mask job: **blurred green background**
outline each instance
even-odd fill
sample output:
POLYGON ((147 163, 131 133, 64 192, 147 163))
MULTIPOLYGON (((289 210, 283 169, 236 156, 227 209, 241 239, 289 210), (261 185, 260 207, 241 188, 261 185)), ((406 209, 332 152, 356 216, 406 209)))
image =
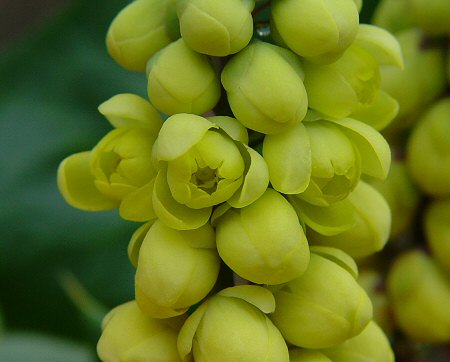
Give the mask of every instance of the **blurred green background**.
MULTIPOLYGON (((0 361, 11 362, 72 362, 96 361, 95 347, 100 331, 100 322, 105 312, 114 306, 134 297, 134 271, 128 260, 126 250, 129 238, 137 225, 120 220, 115 212, 89 213, 74 209, 67 205, 59 194, 56 185, 56 170, 60 161, 71 153, 90 149, 110 128, 109 124, 96 110, 99 104, 117 93, 130 92, 146 95, 145 75, 124 71, 107 55, 104 40, 109 24, 117 12, 129 2, 124 0, 34 0, 1 1, 0 10, 0 189, 1 197, 0 224, 0 361)), ((378 2, 366 0, 361 17, 361 22, 367 22, 374 6, 378 2)))

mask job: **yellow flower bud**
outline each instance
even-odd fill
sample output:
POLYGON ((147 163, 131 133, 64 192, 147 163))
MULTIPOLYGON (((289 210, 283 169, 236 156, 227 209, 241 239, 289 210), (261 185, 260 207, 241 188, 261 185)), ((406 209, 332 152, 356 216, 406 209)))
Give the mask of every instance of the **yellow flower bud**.
POLYGON ((365 361, 388 362, 394 362, 395 358, 388 339, 379 326, 374 321, 370 321, 369 323, 361 333, 354 337, 349 339, 341 344, 330 348, 324 349, 320 351, 334 362, 354 362, 365 361))
POLYGON ((270 178, 273 187, 281 193, 296 195, 309 203, 320 206, 326 206, 344 199, 352 191, 359 179, 361 173, 383 179, 388 173, 390 162, 390 150, 388 144, 381 134, 362 122, 350 118, 337 120, 328 119, 310 110, 306 121, 278 134, 265 136, 263 146, 263 155, 268 165, 270 178))
POLYGON ((432 201, 425 212, 424 219, 424 227, 427 241, 433 256, 450 274, 450 198, 445 199, 437 200, 432 201))
POLYGON ((306 113, 308 104, 306 91, 302 80, 304 75, 300 61, 293 53, 285 49, 263 42, 254 42, 236 55, 225 65, 221 77, 223 86, 227 92, 228 101, 235 117, 247 128, 263 133, 272 134, 280 132, 302 121, 306 113))
POLYGON ((423 33, 418 28, 411 28, 395 34, 403 51, 404 63, 404 69, 400 69, 395 66, 383 66, 381 69, 381 88, 385 91, 397 101, 399 105, 399 111, 397 116, 393 122, 386 128, 386 134, 392 136, 400 131, 410 127, 413 122, 416 121, 421 112, 440 95, 444 91, 446 83, 443 75, 445 71, 444 54, 444 48, 431 44, 427 44, 423 33))
POLYGON ((156 148, 156 157, 159 169, 155 184, 153 196, 153 203, 156 215, 169 226, 181 230, 198 228, 207 222, 212 212, 212 207, 226 201, 234 207, 243 207, 249 205, 261 196, 267 187, 269 181, 267 167, 262 156, 252 149, 231 137, 216 124, 202 117, 191 114, 177 114, 168 118, 161 129, 158 138, 156 148))
POLYGON ((412 339, 419 342, 432 343, 439 343, 450 342, 450 280, 448 276, 429 256, 418 250, 411 250, 398 257, 390 269, 387 279, 387 288, 389 300, 394 314, 395 320, 403 332, 412 339))
POLYGON ((78 153, 70 156, 61 163, 58 170, 58 186, 61 193, 69 204, 80 209, 91 211, 105 210, 119 207, 120 215, 126 219, 136 221, 146 221, 154 218, 151 196, 156 172, 151 159, 152 148, 162 123, 162 119, 158 112, 147 101, 140 97, 132 94, 120 94, 113 97, 99 106, 99 110, 110 122, 115 128, 102 138, 92 151, 78 153))
POLYGON ((97 345, 97 352, 100 359, 104 362, 117 362, 152 361, 181 362, 177 349, 177 336, 186 316, 181 316, 168 319, 156 319, 150 318, 143 314, 138 307, 135 301, 131 301, 115 308, 108 313, 104 319, 102 327, 103 331, 97 345))
POLYGON ((356 35, 359 21, 358 8, 353 0, 328 1, 320 0, 305 0, 301 1, 289 0, 274 0, 271 5, 271 26, 276 28, 276 32, 287 46, 299 55, 311 61, 329 63, 335 61, 352 43, 356 35))
POLYGON ((175 11, 175 0, 136 0, 127 5, 115 18, 111 24, 107 34, 106 42, 109 53, 114 60, 126 69, 137 71, 145 71, 147 62, 153 54, 179 37, 179 26, 175 11))
POLYGON ((226 56, 230 54, 236 53, 246 46, 252 37, 253 29, 253 21, 251 13, 254 6, 254 0, 233 0, 221 1, 193 0, 177 0, 177 13, 179 18, 181 35, 187 44, 194 50, 200 53, 216 56, 226 56))
POLYGON ((198 114, 202 114, 212 109, 216 104, 220 97, 221 90, 219 78, 209 58, 205 55, 197 53, 188 47, 183 39, 179 39, 157 52, 150 60, 147 65, 148 91, 148 95, 152 104, 160 111, 166 114, 171 115, 184 112, 198 114))
POLYGON ((165 318, 183 314, 191 306, 202 300, 213 287, 219 272, 220 263, 215 244, 215 235, 211 225, 207 224, 197 230, 181 231, 172 229, 164 225, 161 221, 157 220, 150 228, 145 237, 140 248, 136 274, 136 300, 140 308, 146 315, 156 318, 165 318))
POLYGON ((391 218, 391 212, 388 204, 381 194, 367 183, 360 181, 354 191, 348 196, 348 200, 352 206, 354 211, 355 222, 354 226, 340 233, 333 235, 322 234, 319 228, 317 232, 312 229, 308 231, 308 240, 313 244, 332 246, 343 250, 353 257, 362 257, 367 256, 381 250, 388 240, 390 234, 391 218))
POLYGON ((365 292, 357 283, 353 276, 349 271, 330 259, 316 254, 312 252, 308 268, 302 276, 287 283, 271 287, 274 292, 276 311, 269 316, 280 330, 286 340, 296 346, 307 348, 324 348, 334 346, 360 333, 366 326, 372 318, 372 306, 369 298, 365 292))
POLYGON ((186 321, 179 334, 178 341, 178 351, 184 361, 197 361, 234 362, 238 361, 271 362, 289 362, 289 356, 286 344, 278 330, 264 313, 269 313, 276 309, 272 294, 262 287, 245 285, 225 289, 202 304, 186 321))
POLYGON ((235 273, 246 279, 259 284, 280 284, 299 277, 307 268, 309 260, 309 250, 307 241, 294 209, 284 197, 272 189, 267 189, 265 193, 252 204, 241 209, 231 209, 217 221, 217 246, 220 257, 235 273))
POLYGON ((379 68, 379 64, 371 53, 359 45, 353 43, 343 54, 338 60, 330 64, 322 65, 306 62, 304 63, 305 71, 305 78, 304 82, 309 101, 309 107, 333 118, 342 118, 348 116, 359 107, 373 103, 379 90, 381 81, 379 68))
POLYGON ((407 146, 407 165, 411 176, 418 185, 421 190, 428 194, 436 196, 450 196, 450 121, 450 97, 446 97, 434 104, 422 115, 409 138, 407 146))

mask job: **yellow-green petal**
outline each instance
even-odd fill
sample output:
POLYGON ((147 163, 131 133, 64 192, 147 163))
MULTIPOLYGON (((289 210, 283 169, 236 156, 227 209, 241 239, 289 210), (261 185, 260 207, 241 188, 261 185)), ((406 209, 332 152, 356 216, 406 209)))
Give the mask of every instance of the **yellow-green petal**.
POLYGON ((152 198, 154 211, 158 218, 164 222, 168 226, 178 230, 188 230, 198 228, 208 222, 210 216, 212 211, 212 207, 210 207, 199 209, 193 209, 179 203, 173 198, 167 183, 167 172, 165 168, 162 168, 158 173, 155 181, 155 185, 152 198))
POLYGON ((389 171, 391 159, 391 153, 389 144, 381 134, 373 128, 359 121, 350 118, 346 118, 336 121, 330 120, 340 126, 341 130, 346 134, 358 150, 361 157, 361 165, 362 173, 381 179, 385 179, 389 171))
POLYGON ((328 206, 323 207, 314 205, 304 201, 298 197, 293 195, 288 197, 288 199, 293 206, 300 218, 312 229, 324 235, 334 235, 350 229, 355 225, 355 216, 353 207, 348 199, 336 202, 328 206))
POLYGON ((245 153, 242 152, 244 160, 246 164, 246 169, 244 173, 244 179, 241 186, 227 202, 234 208, 241 208, 249 205, 255 201, 261 196, 263 195, 269 184, 269 171, 266 163, 261 155, 253 149, 245 145, 241 145, 245 147, 245 153))
POLYGON ((365 24, 360 24, 357 35, 355 39, 355 43, 369 52, 377 61, 381 65, 394 65, 402 69, 404 67, 402 51, 399 43, 393 34, 386 30, 375 25, 365 24))
POLYGON ((346 270, 357 280, 358 274, 358 267, 354 259, 349 255, 340 249, 334 247, 322 246, 318 246, 314 245, 310 247, 310 251, 325 258, 334 262, 346 270))
POLYGON ((119 209, 119 213, 122 218, 126 220, 135 221, 139 222, 144 221, 150 220, 156 218, 156 215, 153 209, 153 205, 152 198, 155 179, 152 179, 149 183, 127 194, 121 202, 119 209))
POLYGON ((176 114, 168 118, 164 123, 159 133, 157 147, 157 159, 167 161, 174 160, 186 152, 203 138, 208 129, 218 127, 203 117, 192 114, 182 113, 180 114, 176 114))
POLYGON ((125 93, 116 95, 101 104, 98 108, 99 112, 104 116, 105 116, 112 126, 116 128, 123 127, 142 127, 149 128, 154 134, 158 133, 163 123, 161 115, 148 101, 141 97, 134 94, 125 93))
POLYGON ((75 153, 63 160, 59 166, 57 174, 57 181, 59 190, 67 203, 74 207, 87 211, 97 211, 113 209, 119 205, 118 201, 108 198, 101 193, 95 185, 93 176, 90 171, 90 151, 75 153))
POLYGON ((227 288, 222 290, 217 294, 220 296, 238 298, 243 300, 255 306, 264 313, 272 313, 275 309, 275 300, 272 293, 267 289, 254 285, 241 285, 227 288))
POLYGON ((309 183, 311 175, 311 151, 309 137, 305 127, 302 123, 283 132, 275 135, 268 135, 264 138, 263 149, 263 155, 268 166, 271 184, 276 190, 285 194, 297 194, 305 191, 309 183))

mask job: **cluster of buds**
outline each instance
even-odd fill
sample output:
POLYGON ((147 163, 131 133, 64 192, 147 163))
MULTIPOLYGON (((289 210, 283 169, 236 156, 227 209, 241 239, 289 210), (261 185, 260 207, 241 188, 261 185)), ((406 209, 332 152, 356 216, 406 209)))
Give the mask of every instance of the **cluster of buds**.
POLYGON ((450 2, 446 0, 382 0, 374 15, 374 23, 387 28, 397 37, 402 48, 404 57, 404 71, 389 67, 383 67, 381 88, 397 100, 400 106, 398 116, 384 131, 396 157, 386 180, 382 182, 371 180, 370 184, 383 194, 392 211, 392 226, 389 247, 375 259, 368 261, 361 271, 360 280, 374 302, 374 318, 393 339, 404 346, 399 349, 399 359, 414 360, 414 351, 420 351, 424 360, 447 360, 449 355, 448 345, 450 341, 450 107, 449 91, 450 87, 450 2))
POLYGON ((103 361, 307 361, 312 360, 355 361, 362 359, 393 361, 393 353, 385 335, 373 320, 373 304, 359 282, 356 260, 382 250, 391 232, 391 211, 382 194, 362 178, 384 179, 388 175, 391 159, 390 147, 381 132, 398 114, 398 102, 381 88, 383 67, 403 67, 402 53, 395 36, 378 26, 359 24, 360 0, 281 0, 265 1, 243 0, 135 0, 123 9, 112 22, 107 35, 107 46, 111 57, 128 70, 145 72, 148 83, 148 99, 134 94, 118 94, 100 105, 99 110, 114 128, 91 150, 73 154, 62 161, 58 171, 58 187, 69 205, 88 211, 117 209, 123 219, 142 223, 130 239, 128 252, 131 263, 136 267, 135 300, 114 309, 105 318, 97 352, 103 361))

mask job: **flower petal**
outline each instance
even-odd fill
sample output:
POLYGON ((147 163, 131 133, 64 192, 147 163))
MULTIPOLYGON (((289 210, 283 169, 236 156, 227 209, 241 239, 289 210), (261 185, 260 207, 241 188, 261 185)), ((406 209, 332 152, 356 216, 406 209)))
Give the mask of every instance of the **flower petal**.
POLYGON ((307 187, 309 183, 311 175, 311 153, 309 136, 303 123, 291 128, 284 132, 274 135, 267 135, 264 140, 263 149, 263 154, 264 158, 267 163, 272 186, 278 191, 287 194, 297 194, 303 192, 307 187))
POLYGON ((90 171, 90 151, 75 153, 63 160, 59 166, 57 176, 58 187, 63 197, 72 206, 87 211, 97 211, 114 209, 118 206, 118 202, 110 199, 103 195, 95 186, 94 179, 90 171))

